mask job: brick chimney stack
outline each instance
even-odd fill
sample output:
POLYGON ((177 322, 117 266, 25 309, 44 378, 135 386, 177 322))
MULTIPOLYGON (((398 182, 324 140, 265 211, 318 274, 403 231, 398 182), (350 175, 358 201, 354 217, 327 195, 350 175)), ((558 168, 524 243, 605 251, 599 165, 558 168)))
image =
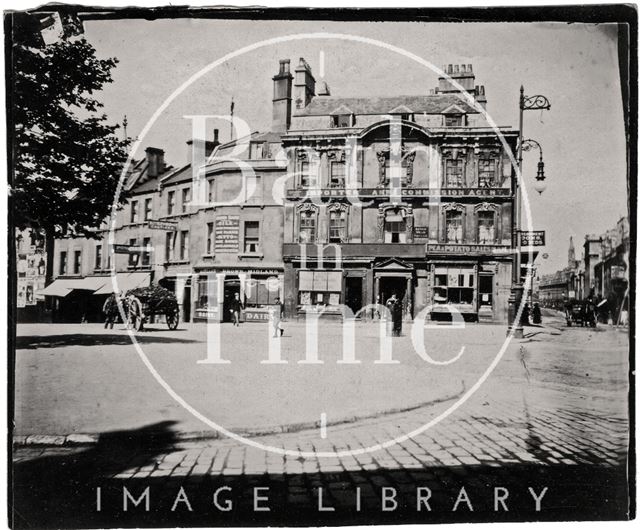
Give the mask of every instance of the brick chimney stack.
POLYGON ((282 59, 279 65, 279 72, 272 78, 274 83, 273 100, 272 131, 282 133, 287 131, 291 122, 292 88, 293 77, 290 71, 290 59, 282 59))
POLYGON ((295 70, 294 91, 293 95, 295 108, 300 109, 305 108, 310 102, 315 95, 315 87, 316 81, 312 74, 311 68, 305 60, 304 58, 300 57, 298 65, 295 70))
POLYGON ((156 177, 161 174, 164 173, 165 169, 164 152, 162 149, 151 147, 145 149, 147 164, 148 164, 147 173, 149 177, 156 177))
MULTIPOLYGON (((219 136, 219 129, 213 129, 213 140, 207 140, 195 139, 196 145, 202 145, 204 142, 205 156, 207 159, 213 152, 218 145, 220 145, 219 136)), ((195 140, 191 139, 186 142, 188 147, 187 148, 187 159, 188 163, 193 163, 193 144, 195 140)))
POLYGON ((460 93, 459 89, 451 83, 450 78, 459 84, 468 92, 472 95, 475 95, 475 76, 471 64, 454 65, 450 64, 448 65, 444 65, 443 70, 449 77, 439 77, 439 85, 435 93, 460 93))

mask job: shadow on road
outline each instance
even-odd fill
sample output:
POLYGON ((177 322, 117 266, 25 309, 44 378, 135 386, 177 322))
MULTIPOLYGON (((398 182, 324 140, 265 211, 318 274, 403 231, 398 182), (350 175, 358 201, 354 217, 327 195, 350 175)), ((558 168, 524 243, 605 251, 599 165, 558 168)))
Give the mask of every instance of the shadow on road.
MULTIPOLYGON (((76 333, 72 334, 18 336, 15 340, 15 346, 17 350, 24 349, 56 348, 70 346, 95 346, 118 345, 128 345, 132 343, 131 339, 128 334, 112 333, 76 333)), ((163 343, 167 344, 184 343, 196 343, 196 340, 154 335, 153 334, 137 333, 136 340, 140 343, 163 343)), ((156 331, 153 328, 147 331, 156 331)))
POLYGON ((124 470, 150 464, 174 448, 176 442, 171 421, 134 430, 103 434, 97 446, 70 454, 68 449, 58 449, 59 453, 14 464, 13 528, 49 528, 219 526, 380 524, 512 521, 625 520, 628 512, 626 470, 625 466, 509 464, 493 467, 486 465, 441 467, 437 466, 409 470, 395 469, 349 472, 292 474, 226 475, 215 474, 118 479, 113 477, 124 470), (394 488, 397 510, 382 511, 381 494, 384 487, 394 488), (135 500, 149 487, 149 511, 141 501, 136 507, 129 499, 127 512, 123 509, 124 487, 135 500), (507 511, 495 511, 494 490, 497 486, 508 490, 507 511), (431 511, 417 509, 417 487, 429 488, 431 496, 428 502, 431 511), (255 487, 269 488, 260 492, 271 511, 254 511, 255 487), (539 495, 547 488, 538 512, 529 488, 539 495), (323 488, 323 507, 333 507, 335 511, 318 511, 319 486, 323 488), (457 511, 452 510, 463 486, 469 500, 458 503, 457 511), (230 487, 219 494, 217 507, 213 501, 214 491, 224 486, 230 487), (361 487, 361 510, 356 509, 356 487, 361 487), (101 510, 96 509, 96 490, 101 487, 101 510), (185 494, 176 502, 182 486, 185 494))

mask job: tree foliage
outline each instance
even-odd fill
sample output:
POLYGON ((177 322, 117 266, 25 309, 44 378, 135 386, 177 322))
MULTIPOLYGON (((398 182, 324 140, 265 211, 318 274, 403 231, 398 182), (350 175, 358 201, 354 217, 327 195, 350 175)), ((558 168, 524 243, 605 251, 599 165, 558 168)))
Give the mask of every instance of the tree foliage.
POLYGON ((63 38, 50 45, 34 44, 38 40, 15 24, 12 35, 10 120, 14 129, 12 192, 14 223, 18 228, 33 228, 46 234, 48 240, 58 237, 96 237, 95 232, 110 212, 121 171, 126 160, 129 141, 117 137, 118 124, 109 124, 106 115, 100 112, 102 105, 95 95, 112 80, 111 71, 117 63, 116 58, 98 59, 94 47, 83 38, 63 38))

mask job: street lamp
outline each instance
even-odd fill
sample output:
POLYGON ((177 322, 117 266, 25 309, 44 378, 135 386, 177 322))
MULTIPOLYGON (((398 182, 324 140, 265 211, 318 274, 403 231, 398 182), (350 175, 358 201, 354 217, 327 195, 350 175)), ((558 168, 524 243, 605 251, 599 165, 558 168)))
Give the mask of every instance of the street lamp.
POLYGON ((544 171, 543 151, 541 145, 536 141, 532 139, 525 139, 522 144, 522 151, 529 151, 534 148, 538 149, 540 153, 540 157, 537 166, 537 171, 535 179, 534 188, 537 192, 541 194, 546 188, 545 176, 544 171))
MULTIPOLYGON (((518 179, 514 180, 514 191, 516 196, 513 220, 512 245, 513 249, 512 285, 509 299, 508 326, 507 334, 513 333, 515 338, 523 338, 523 330, 518 313, 522 300, 523 286, 521 282, 520 216, 521 208, 521 194, 518 179)), ((522 154, 524 149, 523 130, 523 124, 524 110, 550 110, 550 102, 544 95, 525 96, 523 86, 520 87, 519 113, 518 170, 520 176, 522 173, 522 154)), ((536 144, 540 152, 540 159, 534 187, 540 194, 545 189, 544 164, 542 158, 542 150, 539 144, 532 140, 527 140, 529 146, 527 150, 536 144)))

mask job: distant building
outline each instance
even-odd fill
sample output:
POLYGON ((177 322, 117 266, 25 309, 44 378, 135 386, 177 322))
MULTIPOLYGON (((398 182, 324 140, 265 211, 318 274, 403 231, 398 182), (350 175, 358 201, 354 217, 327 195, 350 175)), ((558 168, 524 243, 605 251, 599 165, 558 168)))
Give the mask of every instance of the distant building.
POLYGON ((600 261, 594 266, 595 292, 599 299, 607 299, 606 308, 614 322, 618 322, 621 316, 621 311, 629 311, 629 267, 630 229, 628 217, 623 217, 618 222, 615 227, 601 236, 601 252, 600 261))
POLYGON ((37 321, 46 319, 45 297, 37 293, 45 287, 46 263, 47 258, 44 246, 44 237, 31 229, 16 230, 15 240, 16 248, 16 256, 17 290, 16 294, 17 312, 17 318, 19 322, 26 322, 37 321))
POLYGON ((590 234, 585 237, 582 260, 576 260, 572 237, 570 238, 567 267, 553 274, 543 276, 540 281, 539 290, 540 301, 545 305, 561 307, 567 299, 584 299, 592 295, 599 301, 606 299, 608 304, 600 306, 602 311, 609 311, 614 321, 618 317, 620 310, 628 307, 628 282, 629 224, 628 217, 622 217, 614 227, 600 236, 590 234))

